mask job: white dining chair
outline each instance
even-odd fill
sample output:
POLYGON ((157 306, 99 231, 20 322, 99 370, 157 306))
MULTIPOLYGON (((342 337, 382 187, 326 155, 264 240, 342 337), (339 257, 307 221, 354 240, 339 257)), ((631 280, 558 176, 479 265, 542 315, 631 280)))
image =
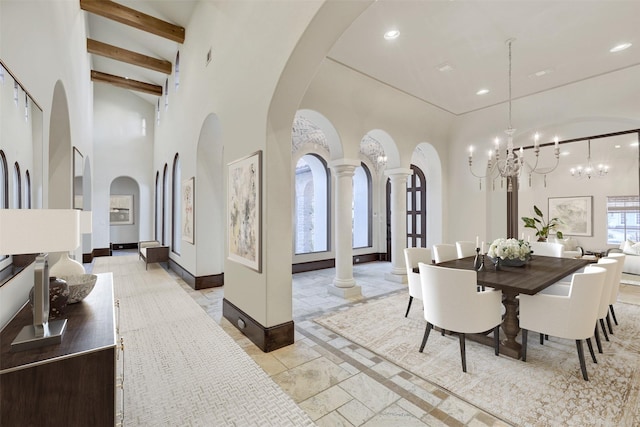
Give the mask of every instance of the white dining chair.
POLYGON ((456 244, 457 256, 459 258, 463 258, 477 255, 476 254, 476 246, 475 242, 471 241, 456 241, 455 246, 456 244))
POLYGON ((559 243, 545 242, 539 242, 530 242, 530 246, 532 250, 534 255, 546 256, 555 257, 563 257, 564 250, 564 246, 559 243))
POLYGON ((414 272, 414 268, 418 268, 418 263, 421 262, 430 264, 432 260, 431 250, 429 248, 415 247, 405 248, 404 253, 407 273, 409 296, 409 300, 405 316, 407 318, 414 298, 422 301, 422 295, 420 277, 419 273, 414 272))
POLYGON ((613 252, 608 254, 606 258, 612 258, 618 261, 617 271, 616 276, 614 280, 609 301, 609 307, 610 313, 616 326, 618 323, 615 313, 613 305, 617 302, 619 290, 622 278, 626 254, 622 253, 617 253, 613 252))
POLYGON ((454 244, 434 244, 432 248, 433 250, 433 256, 436 263, 438 263, 456 259, 458 258, 458 255, 456 247, 454 244))
POLYGON ((465 333, 481 333, 493 329, 494 347, 495 356, 499 355, 499 327, 502 321, 501 310, 502 292, 498 290, 476 291, 477 272, 470 270, 447 268, 419 262, 419 267, 423 299, 424 315, 427 324, 419 352, 423 352, 430 332, 435 326, 451 332, 458 333, 463 372, 466 372, 465 333))
POLYGON ((568 295, 557 295, 540 293, 533 295, 520 294, 519 299, 519 316, 522 335, 522 360, 526 362, 527 348, 527 338, 529 330, 561 338, 575 340, 581 369, 584 380, 588 381, 582 341, 586 339, 593 362, 597 363, 590 338, 594 333, 594 326, 597 322, 598 311, 606 278, 606 270, 596 266, 591 266, 582 273, 573 274, 571 284, 568 291, 568 295))

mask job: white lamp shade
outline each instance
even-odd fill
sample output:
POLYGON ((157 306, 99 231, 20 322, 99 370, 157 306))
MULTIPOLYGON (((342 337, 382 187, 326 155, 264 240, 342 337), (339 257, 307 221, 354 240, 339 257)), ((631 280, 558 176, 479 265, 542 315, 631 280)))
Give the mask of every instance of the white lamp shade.
POLYGON ((80 233, 83 234, 88 234, 92 233, 92 211, 86 211, 82 210, 84 211, 80 211, 80 233))
POLYGON ((7 255, 52 252, 59 252, 75 250, 80 244, 80 211, 71 209, 0 209, 0 254, 7 255))

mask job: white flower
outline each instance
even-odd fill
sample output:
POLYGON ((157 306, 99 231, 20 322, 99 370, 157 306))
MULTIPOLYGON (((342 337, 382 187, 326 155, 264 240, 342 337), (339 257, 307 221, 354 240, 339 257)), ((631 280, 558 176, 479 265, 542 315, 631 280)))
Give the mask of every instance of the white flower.
POLYGON ((531 249, 528 243, 523 240, 512 238, 508 239, 500 238, 493 241, 490 246, 487 255, 492 258, 511 259, 515 259, 526 260, 531 252, 531 249))

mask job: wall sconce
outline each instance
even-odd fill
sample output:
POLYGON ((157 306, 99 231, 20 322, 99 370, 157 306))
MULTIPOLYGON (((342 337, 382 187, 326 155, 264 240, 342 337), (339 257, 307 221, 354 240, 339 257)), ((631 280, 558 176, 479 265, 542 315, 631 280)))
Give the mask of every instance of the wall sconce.
POLYGON ((49 279, 48 252, 61 252, 75 250, 80 244, 80 211, 76 210, 50 209, 0 209, 0 254, 13 255, 35 253, 41 253, 36 257, 34 279, 33 325, 25 325, 11 345, 11 351, 20 351, 60 343, 66 327, 66 319, 57 320, 49 322, 49 279))

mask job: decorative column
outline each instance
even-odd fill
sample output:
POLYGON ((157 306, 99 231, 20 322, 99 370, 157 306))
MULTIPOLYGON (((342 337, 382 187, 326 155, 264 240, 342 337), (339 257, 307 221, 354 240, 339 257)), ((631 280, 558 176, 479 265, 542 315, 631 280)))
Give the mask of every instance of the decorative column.
POLYGON ((407 208, 406 204, 407 196, 407 178, 414 172, 410 169, 398 168, 385 171, 385 174, 390 177, 391 185, 391 193, 390 197, 391 209, 391 251, 392 267, 390 272, 384 277, 388 280, 400 283, 407 283, 407 273, 404 258, 404 249, 407 245, 407 208))
POLYGON ((329 285, 328 290, 331 294, 347 298, 361 295, 361 287, 356 285, 353 275, 352 218, 353 186, 353 179, 355 168, 360 165, 359 161, 341 159, 330 164, 335 180, 335 256, 336 274, 333 283, 329 285))

